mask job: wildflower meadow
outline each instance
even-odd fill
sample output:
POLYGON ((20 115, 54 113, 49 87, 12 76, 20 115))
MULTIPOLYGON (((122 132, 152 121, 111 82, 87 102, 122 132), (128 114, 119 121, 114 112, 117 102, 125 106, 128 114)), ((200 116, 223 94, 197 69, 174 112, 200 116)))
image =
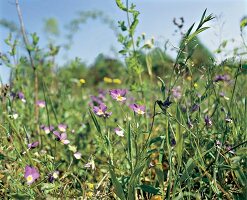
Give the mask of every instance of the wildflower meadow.
MULTIPOLYGON (((199 40, 199 36, 212 28, 208 25, 216 18, 206 8, 197 19, 197 21, 184 31, 183 20, 174 20, 174 26, 181 37, 180 45, 173 48, 176 53, 175 59, 169 56, 164 46, 158 46, 155 38, 148 38, 144 33, 140 35, 136 34, 141 11, 129 0, 115 0, 115 6, 126 18, 112 20, 117 24, 116 39, 121 46, 117 52, 120 59, 99 55, 92 66, 88 66, 79 58, 69 60, 62 66, 56 61, 61 49, 66 47, 47 39, 47 48, 40 48, 40 36, 36 33, 25 29, 24 13, 18 0, 15 0, 16 16, 19 22, 14 30, 6 21, 5 28, 9 29, 9 36, 2 39, 8 47, 7 52, 0 52, 1 65, 7 66, 10 70, 10 78, 8 83, 0 83, 0 199, 111 199, 132 200, 229 199, 243 200, 247 198, 247 37, 247 18, 243 17, 239 22, 239 28, 241 32, 242 44, 226 59, 216 62, 216 56, 228 52, 224 51, 227 40, 223 42, 215 52, 210 52, 199 40)), ((102 17, 102 14, 87 13, 87 17, 102 17)), ((71 24, 71 28, 78 28, 78 20, 71 24)), ((105 23, 109 23, 105 18, 105 23)))

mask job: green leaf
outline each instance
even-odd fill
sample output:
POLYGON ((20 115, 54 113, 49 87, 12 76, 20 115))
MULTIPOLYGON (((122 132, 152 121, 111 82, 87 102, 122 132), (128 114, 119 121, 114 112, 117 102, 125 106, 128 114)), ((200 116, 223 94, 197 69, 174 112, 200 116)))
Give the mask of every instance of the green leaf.
POLYGON ((199 24, 197 30, 198 30, 203 23, 204 19, 207 9, 205 9, 202 16, 199 24))
POLYGON ((116 0, 116 3, 119 8, 124 11, 127 11, 127 9, 124 5, 121 0, 116 0))
POLYGON ((159 136, 157 137, 156 137, 150 140, 149 145, 149 146, 154 143, 159 142, 163 142, 161 141, 165 140, 165 136, 159 136))
POLYGON ((204 27, 196 31, 187 38, 186 41, 187 44, 197 35, 202 32, 208 29, 209 28, 211 27, 204 27))
POLYGON ((189 158, 189 159, 186 164, 185 167, 185 169, 180 179, 181 185, 182 183, 182 182, 186 180, 188 178, 189 178, 192 173, 192 172, 196 166, 196 165, 192 158, 189 158))
POLYGON ((0 160, 4 160, 5 156, 4 155, 0 153, 0 160))
MULTIPOLYGON (((176 127, 176 131, 175 135, 176 143, 175 149, 176 153, 177 153, 179 166, 181 166, 183 151, 183 145, 184 143, 183 138, 183 134, 181 129, 181 125, 177 123, 176 127)), ((177 105, 176 119, 179 121, 181 121, 180 110, 179 105, 177 105)))
POLYGON ((38 44, 39 40, 39 38, 36 33, 34 33, 30 36, 32 36, 33 44, 35 46, 38 44))
POLYGON ((241 30, 245 27, 247 26, 247 17, 245 17, 241 20, 240 24, 240 28, 241 30))
POLYGON ((26 194, 17 193, 13 193, 12 195, 11 193, 11 197, 14 199, 23 200, 30 199, 30 196, 26 194))
POLYGON ((130 121, 128 125, 127 140, 128 154, 128 158, 130 162, 131 172, 133 167, 132 164, 132 144, 131 140, 132 142, 131 137, 131 126, 130 121))
POLYGON ((141 185, 137 186, 137 189, 141 189, 141 190, 150 194, 157 195, 155 194, 160 194, 160 188, 157 188, 150 185, 142 184, 144 185, 141 185))
POLYGON ((239 168, 240 169, 234 170, 234 171, 237 178, 244 187, 247 187, 247 178, 244 172, 239 168))
POLYGON ((89 109, 89 112, 92 119, 98 132, 101 134, 101 129, 99 124, 94 114, 95 113, 91 113, 93 112, 89 109))
MULTIPOLYGON (((157 176, 157 178, 159 182, 159 184, 162 188, 163 190, 164 176, 163 167, 161 163, 157 163, 159 164, 156 164, 154 168, 155 170, 155 172, 157 176)), ((158 193, 161 194, 161 193, 162 192, 158 193)))
POLYGON ((135 30, 137 25, 138 25, 139 21, 137 18, 135 18, 130 27, 130 28, 129 32, 130 36, 134 35, 135 30))
POLYGON ((110 177, 111 175, 112 182, 115 189, 115 192, 118 197, 122 200, 125 200, 126 199, 125 196, 123 189, 120 183, 117 178, 112 165, 109 165, 110 177))

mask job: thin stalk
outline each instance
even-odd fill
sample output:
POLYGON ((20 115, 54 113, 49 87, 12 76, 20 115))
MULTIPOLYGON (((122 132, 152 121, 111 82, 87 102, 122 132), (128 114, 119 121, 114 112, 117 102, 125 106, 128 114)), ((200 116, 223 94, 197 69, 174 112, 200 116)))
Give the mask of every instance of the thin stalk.
MULTIPOLYGON (((38 77, 36 67, 34 63, 34 61, 32 57, 31 52, 29 46, 30 48, 30 42, 29 44, 28 38, 26 34, 24 23, 21 11, 19 4, 19 0, 16 0, 16 6, 18 15, 21 28, 21 32, 23 37, 24 45, 25 43, 25 48, 27 51, 29 58, 30 63, 33 70, 34 78, 34 102, 38 102, 38 77)), ((39 115, 38 108, 35 103, 34 103, 35 121, 35 122, 37 133, 39 133, 38 123, 39 119, 39 115)))

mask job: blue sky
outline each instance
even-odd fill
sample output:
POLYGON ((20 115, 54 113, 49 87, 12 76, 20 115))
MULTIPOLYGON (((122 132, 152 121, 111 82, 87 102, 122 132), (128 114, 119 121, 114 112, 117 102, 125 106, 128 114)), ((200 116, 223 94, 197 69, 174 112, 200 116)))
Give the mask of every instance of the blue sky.
MULTIPOLYGON (((236 41, 228 46, 230 49, 240 44, 239 29, 239 23, 241 18, 247 14, 247 0, 134 0, 130 1, 137 5, 137 9, 141 12, 139 18, 140 22, 137 28, 136 36, 144 32, 146 33, 147 39, 153 37, 162 44, 169 39, 170 45, 178 46, 179 35, 174 33, 175 28, 172 22, 174 17, 184 17, 185 21, 185 30, 194 22, 198 22, 205 8, 207 8, 208 12, 221 17, 208 24, 213 28, 200 35, 202 41, 209 49, 214 50, 218 47, 221 39, 225 39, 229 40, 234 38, 236 41)), ((44 19, 52 17, 56 18, 60 26, 61 35, 57 40, 57 44, 65 42, 63 36, 67 33, 64 26, 77 17, 79 11, 87 11, 98 10, 102 11, 117 23, 118 20, 125 20, 127 15, 118 9, 114 0, 23 0, 19 0, 23 15, 25 26, 29 33, 36 32, 40 37, 40 47, 44 47, 47 43, 43 29, 44 25, 44 19)), ((58 59, 58 63, 63 63, 69 58, 79 57, 88 64, 92 63, 96 56, 100 53, 116 57, 116 52, 121 49, 116 37, 106 24, 102 24, 100 20, 89 20, 87 23, 82 25, 80 31, 74 35, 74 43, 70 51, 66 53, 66 58, 62 51, 58 59)), ((18 23, 18 18, 15 5, 13 0, 0 0, 0 18, 4 18, 12 21, 18 23)), ((8 51, 3 41, 8 35, 8 31, 0 26, 0 51, 8 51)), ((6 67, 0 65, 0 75, 5 83, 8 77, 9 71, 6 67)), ((169 52, 173 56, 174 52, 169 52)))

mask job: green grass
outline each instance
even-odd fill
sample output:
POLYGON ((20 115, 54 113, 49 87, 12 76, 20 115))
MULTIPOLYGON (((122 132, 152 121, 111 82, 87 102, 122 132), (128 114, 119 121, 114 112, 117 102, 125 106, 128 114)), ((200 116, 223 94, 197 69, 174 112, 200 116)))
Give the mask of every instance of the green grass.
MULTIPOLYGON (((207 30, 204 24, 212 19, 212 15, 207 16, 205 10, 197 27, 191 26, 181 42, 177 58, 173 62, 173 67, 163 66, 167 73, 155 75, 152 64, 155 58, 141 50, 150 48, 140 36, 135 42, 134 32, 138 22, 138 12, 133 6, 129 8, 117 0, 118 7, 128 14, 127 25, 120 23, 123 34, 118 39, 123 45, 123 50, 119 51, 126 57, 126 63, 112 62, 109 68, 118 69, 114 74, 101 64, 100 69, 108 77, 121 79, 121 82, 103 81, 103 77, 91 75, 100 73, 97 68, 87 69, 77 60, 70 62, 65 68, 53 69, 54 60, 47 52, 38 50, 38 38, 33 36, 32 48, 28 49, 36 68, 31 67, 28 60, 23 58, 17 59, 15 51, 2 57, 4 64, 9 57, 9 65, 12 69, 11 87, 1 84, 0 150, 0 198, 6 199, 130 199, 244 199, 247 195, 247 156, 246 152, 247 130, 247 120, 246 71, 244 63, 235 61, 218 64, 212 61, 206 65, 195 66, 187 47, 200 32, 207 30), (70 143, 66 145, 59 141, 52 131, 47 135, 40 125, 53 126, 57 131, 59 123, 68 125, 66 132, 70 143), (91 95, 100 97, 107 107, 107 111, 112 113, 108 118, 99 116, 93 111, 91 95), (34 167, 39 171, 40 177, 29 185, 24 177, 26 165, 34 167), (127 89, 126 102, 118 102, 109 95, 109 89, 127 89), (144 114, 135 113, 129 106, 133 103, 147 107, 144 114), (42 108, 36 105, 36 99, 45 101, 46 105, 42 108), (38 146, 28 150, 28 144, 36 141, 40 142, 38 146), (118 126, 124 133, 123 137, 116 134, 114 130, 118 126), (20 92, 24 93, 25 103, 17 96, 12 96, 20 92), (83 156, 78 159, 73 155, 79 151, 83 156), (215 80, 218 75, 225 75, 222 80, 215 80), (146 62, 141 62, 141 56, 146 58, 146 62), (211 122, 204 120, 208 116, 211 122), (85 83, 79 81, 85 78, 85 83), (58 177, 53 176, 58 171, 58 177), (40 62, 41 54, 44 59, 40 62)), ((12 45, 9 37, 9 48, 15 48, 16 44, 12 45)), ((193 52, 198 51, 194 45, 193 52)))

